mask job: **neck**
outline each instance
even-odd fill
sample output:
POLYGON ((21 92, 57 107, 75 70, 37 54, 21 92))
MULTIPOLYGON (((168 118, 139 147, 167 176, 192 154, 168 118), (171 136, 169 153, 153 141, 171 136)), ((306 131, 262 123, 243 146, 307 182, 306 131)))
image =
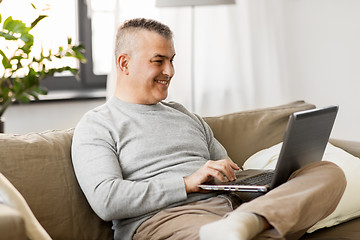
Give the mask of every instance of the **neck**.
POLYGON ((118 85, 115 91, 114 96, 122 101, 129 103, 135 104, 148 105, 153 105, 159 103, 157 102, 150 102, 142 101, 141 98, 138 93, 124 84, 125 85, 118 84, 118 85))

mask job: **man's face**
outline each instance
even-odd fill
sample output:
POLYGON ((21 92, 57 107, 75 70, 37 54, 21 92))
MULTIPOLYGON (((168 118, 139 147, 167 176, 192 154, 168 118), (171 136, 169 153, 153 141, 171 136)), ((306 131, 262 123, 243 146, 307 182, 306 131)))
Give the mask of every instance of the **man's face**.
POLYGON ((173 60, 175 56, 173 41, 164 38, 157 33, 145 30, 141 30, 138 34, 133 50, 129 58, 128 66, 129 74, 129 79, 128 83, 133 95, 133 102, 139 104, 155 104, 167 98, 170 81, 174 74, 173 60))

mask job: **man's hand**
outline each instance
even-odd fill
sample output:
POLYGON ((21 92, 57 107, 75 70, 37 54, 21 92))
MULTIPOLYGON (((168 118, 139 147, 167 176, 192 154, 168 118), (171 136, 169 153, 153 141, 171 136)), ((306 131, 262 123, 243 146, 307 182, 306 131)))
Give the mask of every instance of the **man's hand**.
POLYGON ((204 191, 197 187, 200 184, 207 182, 216 178, 222 182, 231 181, 235 180, 236 178, 234 170, 241 170, 236 164, 231 161, 227 159, 222 160, 215 161, 211 160, 207 161, 205 165, 198 170, 192 174, 184 178, 185 185, 187 193, 196 192, 200 192, 204 191))

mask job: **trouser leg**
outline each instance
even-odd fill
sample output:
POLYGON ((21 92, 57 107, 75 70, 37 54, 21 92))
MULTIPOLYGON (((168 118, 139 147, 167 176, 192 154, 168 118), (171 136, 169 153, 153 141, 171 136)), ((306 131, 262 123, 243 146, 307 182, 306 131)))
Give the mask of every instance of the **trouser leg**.
POLYGON ((293 173, 290 178, 289 181, 266 194, 251 201, 243 204, 231 214, 235 214, 239 211, 246 212, 252 212, 263 216, 274 228, 264 232, 257 237, 261 239, 269 238, 274 239, 295 239, 302 235, 306 230, 320 220, 331 214, 335 209, 341 198, 346 186, 346 180, 343 171, 333 163, 327 162, 318 162, 307 166, 293 173))
POLYGON ((132 240, 158 240, 162 239, 181 240, 199 240, 199 231, 200 227, 206 224, 222 219, 224 215, 234 210, 233 209, 231 202, 227 199, 223 197, 214 197, 212 198, 195 202, 181 206, 167 209, 161 211, 148 220, 141 224, 134 235, 132 240))

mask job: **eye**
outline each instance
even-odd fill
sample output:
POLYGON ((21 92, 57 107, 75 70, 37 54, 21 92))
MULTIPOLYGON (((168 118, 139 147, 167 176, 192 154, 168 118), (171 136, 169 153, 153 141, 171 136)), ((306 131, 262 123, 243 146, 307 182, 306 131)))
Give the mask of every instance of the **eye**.
POLYGON ((162 64, 163 62, 163 60, 159 59, 157 60, 153 60, 154 63, 158 64, 162 64))

